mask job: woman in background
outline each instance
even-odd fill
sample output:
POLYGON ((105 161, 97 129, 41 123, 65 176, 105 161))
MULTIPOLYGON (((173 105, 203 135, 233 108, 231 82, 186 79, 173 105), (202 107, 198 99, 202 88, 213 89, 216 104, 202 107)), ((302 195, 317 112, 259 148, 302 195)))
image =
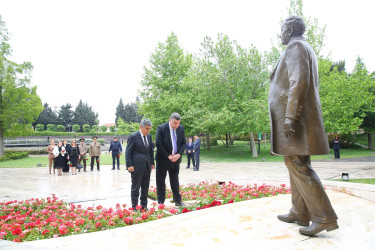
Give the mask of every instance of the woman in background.
MULTIPOLYGON (((47 148, 48 157, 49 163, 49 174, 51 174, 52 167, 54 166, 54 162, 55 158, 53 154, 53 150, 55 146, 55 143, 53 139, 52 141, 51 139, 50 144, 47 148)), ((55 169, 53 169, 53 173, 55 174, 55 169)))
POLYGON ((65 165, 66 150, 61 141, 59 141, 58 144, 58 146, 55 146, 53 153, 55 157, 54 166, 55 169, 57 169, 58 175, 59 176, 63 175, 62 174, 62 170, 65 165))
POLYGON ((71 163, 72 171, 72 175, 77 175, 77 167, 78 161, 80 157, 80 151, 78 146, 77 145, 76 140, 73 140, 71 143, 71 147, 69 148, 68 155, 68 159, 71 163))

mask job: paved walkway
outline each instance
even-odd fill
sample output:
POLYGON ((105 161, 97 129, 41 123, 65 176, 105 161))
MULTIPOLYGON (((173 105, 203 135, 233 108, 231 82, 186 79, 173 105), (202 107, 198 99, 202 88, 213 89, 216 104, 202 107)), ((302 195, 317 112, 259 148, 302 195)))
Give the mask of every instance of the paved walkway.
MULTIPOLYGON (((204 249, 211 248, 222 249, 230 247, 234 249, 244 248, 249 249, 259 247, 264 249, 351 249, 355 247, 359 249, 375 249, 375 186, 331 181, 329 179, 340 179, 342 172, 349 173, 349 178, 375 178, 375 157, 370 157, 367 162, 339 161, 313 162, 313 166, 327 188, 330 199, 338 215, 340 229, 329 233, 324 232, 315 237, 308 237, 298 234, 298 225, 280 222, 276 218, 277 214, 286 213, 290 207, 290 195, 283 195, 231 204, 180 215, 142 224, 111 230, 54 239, 29 242, 18 244, 0 240, 0 249, 194 249, 204 249)), ((0 200, 10 200, 49 196, 53 193, 63 200, 88 205, 114 206, 118 203, 130 205, 130 175, 124 169, 112 171, 110 166, 102 166, 102 171, 82 173, 75 176, 68 174, 61 176, 49 175, 47 168, 0 169, 0 200)), ((197 183, 203 180, 230 181, 241 184, 265 183, 275 185, 288 182, 288 173, 283 163, 203 163, 199 172, 195 172, 190 169, 180 168, 180 184, 197 183)), ((151 177, 151 185, 155 185, 155 171, 151 177)))

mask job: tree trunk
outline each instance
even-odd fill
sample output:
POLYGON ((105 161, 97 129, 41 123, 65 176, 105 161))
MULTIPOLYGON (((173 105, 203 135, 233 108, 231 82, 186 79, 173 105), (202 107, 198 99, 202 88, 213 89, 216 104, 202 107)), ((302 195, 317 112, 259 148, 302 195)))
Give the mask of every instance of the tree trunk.
POLYGON ((233 138, 229 132, 229 145, 233 145, 234 139, 235 139, 235 135, 234 134, 233 138))
POLYGON ((226 135, 226 147, 228 147, 228 132, 226 135))
POLYGON ((250 149, 252 153, 253 157, 253 158, 257 158, 258 156, 257 150, 254 139, 253 134, 254 133, 250 132, 250 149))
MULTIPOLYGON (((0 157, 3 157, 4 155, 4 129, 1 127, 0 128, 0 157)), ((1 122, 0 121, 0 126, 1 126, 1 122)))
POLYGON ((371 132, 367 134, 368 136, 368 149, 371 150, 373 149, 372 136, 371 132))
POLYGON ((206 136, 206 149, 209 150, 210 150, 210 142, 209 133, 207 133, 206 136))

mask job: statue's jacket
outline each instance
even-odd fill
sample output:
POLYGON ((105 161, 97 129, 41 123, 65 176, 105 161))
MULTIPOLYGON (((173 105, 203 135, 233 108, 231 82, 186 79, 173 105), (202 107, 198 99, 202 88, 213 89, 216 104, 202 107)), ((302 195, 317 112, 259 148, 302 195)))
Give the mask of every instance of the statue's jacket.
POLYGON ((282 155, 320 155, 329 153, 329 146, 327 137, 324 128, 322 113, 319 94, 318 63, 314 51, 308 42, 302 36, 298 36, 292 38, 280 58, 275 68, 270 77, 269 110, 271 125, 271 154, 282 155), (285 118, 291 118, 298 121, 296 132, 293 136, 285 137, 283 130, 285 118))

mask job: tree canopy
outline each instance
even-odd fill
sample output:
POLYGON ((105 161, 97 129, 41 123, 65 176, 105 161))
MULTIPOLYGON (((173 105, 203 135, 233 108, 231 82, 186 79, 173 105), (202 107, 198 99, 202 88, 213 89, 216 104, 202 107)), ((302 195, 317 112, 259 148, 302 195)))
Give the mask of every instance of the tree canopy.
POLYGON ((36 87, 30 86, 30 81, 32 66, 30 62, 26 62, 19 64, 9 60, 9 58, 12 52, 11 47, 8 42, 8 32, 5 24, 0 15, 0 156, 4 156, 4 147, 3 140, 4 136, 15 136, 20 135, 31 129, 27 124, 32 124, 42 111, 43 107, 40 99, 36 92, 36 87))

